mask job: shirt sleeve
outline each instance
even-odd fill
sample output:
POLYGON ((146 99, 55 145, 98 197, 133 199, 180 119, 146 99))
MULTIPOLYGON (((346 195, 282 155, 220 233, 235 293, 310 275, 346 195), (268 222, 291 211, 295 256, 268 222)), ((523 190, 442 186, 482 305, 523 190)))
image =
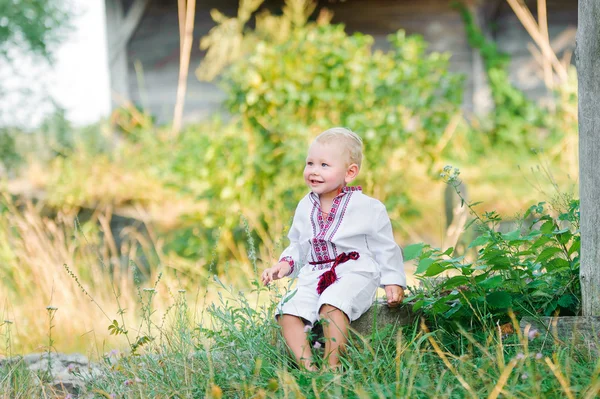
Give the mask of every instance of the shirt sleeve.
POLYGON ((381 276, 381 286, 392 285, 398 285, 406 289, 406 277, 404 269, 403 255, 401 249, 395 242, 392 229, 391 222, 384 205, 381 203, 377 210, 373 234, 368 238, 369 247, 374 257, 380 268, 381 276))
POLYGON ((301 228, 300 213, 302 212, 300 203, 296 210, 292 224, 288 233, 288 238, 290 242, 289 246, 283 251, 279 258, 279 261, 286 261, 291 265, 291 270, 288 276, 292 278, 297 276, 305 262, 306 250, 306 246, 300 242, 301 234, 301 228))

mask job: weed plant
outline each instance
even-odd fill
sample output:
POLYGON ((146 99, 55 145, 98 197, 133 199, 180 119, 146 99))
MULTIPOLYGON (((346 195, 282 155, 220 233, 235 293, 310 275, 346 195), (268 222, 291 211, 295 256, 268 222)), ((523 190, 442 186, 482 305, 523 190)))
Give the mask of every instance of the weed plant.
MULTIPOLYGON (((209 317, 204 324, 193 323, 185 295, 178 293, 166 318, 169 322, 159 328, 160 335, 137 351, 114 351, 102 357, 99 374, 86 380, 79 397, 116 398, 464 398, 496 397, 571 398, 595 398, 600 388, 600 362, 571 344, 556 345, 548 335, 520 331, 515 319, 514 334, 505 335, 498 329, 491 328, 472 334, 461 328, 453 334, 440 330, 431 330, 423 323, 400 327, 391 325, 364 337, 353 335, 343 360, 342 372, 327 371, 309 372, 296 368, 284 348, 273 315, 273 303, 258 306, 233 288, 216 281, 220 291, 219 301, 205 309, 209 317)), ((37 377, 19 361, 3 364, 0 370, 0 388, 4 398, 56 397, 45 393, 43 384, 36 383, 37 377)), ((266 288, 259 288, 259 295, 272 295, 266 288)), ((315 356, 322 357, 322 350, 314 348, 315 356)))

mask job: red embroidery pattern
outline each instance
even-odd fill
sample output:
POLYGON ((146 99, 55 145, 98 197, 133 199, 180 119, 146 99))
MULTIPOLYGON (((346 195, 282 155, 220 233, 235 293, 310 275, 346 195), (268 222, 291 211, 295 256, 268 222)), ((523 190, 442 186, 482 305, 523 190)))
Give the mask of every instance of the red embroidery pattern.
POLYGON ((290 275, 293 273, 295 265, 295 263, 292 257, 290 256, 285 256, 278 261, 280 262, 284 261, 288 262, 291 268, 290 272, 287 274, 290 275))
POLYGON ((324 218, 320 208, 320 201, 318 195, 314 193, 309 194, 313 205, 310 218, 313 230, 313 237, 310 242, 311 246, 311 258, 318 263, 313 266, 313 270, 321 270, 330 267, 328 264, 332 263, 338 254, 336 246, 332 242, 333 238, 337 232, 341 224, 352 193, 363 189, 359 186, 344 187, 338 195, 334 199, 329 214, 324 218))

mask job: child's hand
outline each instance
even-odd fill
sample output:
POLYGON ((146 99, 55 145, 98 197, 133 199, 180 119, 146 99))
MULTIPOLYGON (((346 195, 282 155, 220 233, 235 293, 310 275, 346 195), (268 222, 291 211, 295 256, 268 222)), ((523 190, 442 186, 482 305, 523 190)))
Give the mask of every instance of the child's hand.
POLYGON ((399 305, 402 301, 404 297, 404 290, 401 286, 397 285, 387 285, 384 287, 386 292, 388 307, 395 307, 399 305))
POLYGON ((272 267, 265 270, 262 274, 262 281, 264 285, 268 285, 272 281, 277 280, 287 275, 291 272, 291 267, 289 263, 285 261, 281 261, 272 267))

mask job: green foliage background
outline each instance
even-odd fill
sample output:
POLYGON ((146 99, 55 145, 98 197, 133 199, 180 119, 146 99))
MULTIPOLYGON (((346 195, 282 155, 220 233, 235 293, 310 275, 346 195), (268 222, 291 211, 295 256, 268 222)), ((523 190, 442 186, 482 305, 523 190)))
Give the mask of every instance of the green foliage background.
POLYGON ((62 39, 69 28, 70 16, 69 7, 69 0, 0 0, 0 15, 3 21, 0 25, 0 57, 10 61, 10 49, 20 48, 21 51, 27 51, 51 60, 53 47, 62 39))
MULTIPOLYGON (((476 317, 467 304, 479 300, 492 323, 505 314, 506 306, 488 306, 491 301, 522 303, 527 311, 548 314, 559 308, 578 313, 578 287, 573 279, 578 267, 574 244, 578 239, 576 228, 570 225, 568 235, 558 221, 551 232, 532 225, 524 235, 471 231, 453 249, 443 247, 446 225, 441 209, 444 184, 438 173, 448 163, 460 166, 471 197, 484 200, 482 215, 494 211, 511 217, 514 213, 557 195, 570 190, 576 175, 576 153, 572 145, 577 136, 575 74, 554 92, 555 107, 545 108, 529 99, 509 82, 505 57, 476 30, 467 12, 463 15, 472 46, 482 49, 495 106, 488 116, 476 117, 462 113, 464 76, 449 72, 450 54, 430 52, 423 38, 400 31, 389 36, 389 52, 373 49, 373 36, 345 33, 343 25, 333 25, 323 18, 309 22, 303 9, 298 16, 291 11, 275 18, 261 16, 254 31, 238 23, 242 54, 226 61, 218 79, 227 96, 224 106, 230 112, 226 121, 216 117, 201 124, 190 125, 174 138, 168 126, 157 126, 150 114, 133 106, 115 110, 109 122, 74 130, 59 113, 48 120, 36 134, 2 136, 4 162, 10 162, 44 194, 43 204, 58 213, 72 214, 89 207, 96 214, 111 214, 115 210, 135 210, 152 229, 152 251, 169 268, 190 278, 215 272, 246 288, 251 277, 279 256, 297 202, 307 191, 301 176, 306 149, 312 138, 330 126, 343 125, 359 133, 365 140, 365 162, 357 183, 368 193, 386 203, 400 245, 425 242, 413 259, 418 259, 417 271, 428 278, 448 271, 463 273, 460 281, 475 284, 465 303, 458 292, 448 300, 447 286, 435 284, 414 298, 433 318, 476 317), (539 167, 536 177, 548 180, 528 185, 516 166, 524 170, 539 167), (551 270, 542 286, 521 285, 521 280, 551 270), (499 291, 498 276, 516 281, 510 290, 499 291), (490 254, 506 259, 499 269, 490 254), (531 305, 525 302, 538 291, 542 293, 531 305), (541 243, 534 231, 538 231, 549 240, 541 243), (539 260, 540 252, 551 253, 550 257, 539 260), (568 171, 554 177, 552 171, 568 171), (569 244, 566 252, 559 246, 569 244)), ((117 249, 110 249, 110 270, 128 269, 136 252, 126 256, 117 249)), ((541 213, 555 221, 570 208, 558 199, 561 205, 541 213)), ((8 239, 0 248, 7 259, 14 259, 16 251, 8 239)), ((216 15, 220 26, 228 26, 232 19, 216 15)), ((574 217, 562 222, 577 223, 574 217)))

